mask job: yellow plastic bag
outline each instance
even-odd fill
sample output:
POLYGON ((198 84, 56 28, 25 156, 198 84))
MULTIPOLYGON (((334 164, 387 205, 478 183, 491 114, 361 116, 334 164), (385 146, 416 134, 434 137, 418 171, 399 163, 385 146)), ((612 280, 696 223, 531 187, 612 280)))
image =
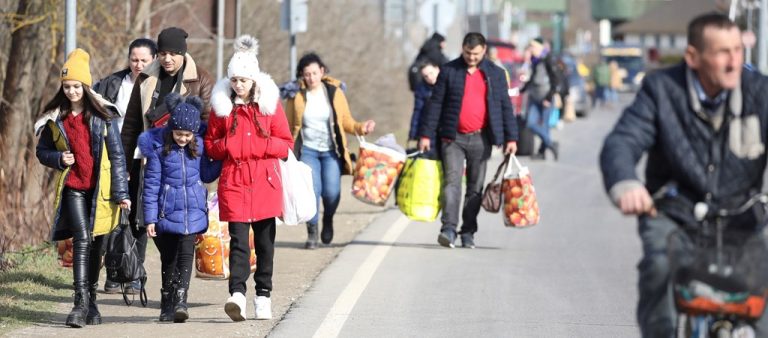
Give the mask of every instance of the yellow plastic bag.
POLYGON ((396 201, 400 210, 411 220, 430 222, 434 221, 438 216, 440 209, 440 197, 442 185, 442 166, 440 161, 421 158, 408 158, 398 182, 396 201))

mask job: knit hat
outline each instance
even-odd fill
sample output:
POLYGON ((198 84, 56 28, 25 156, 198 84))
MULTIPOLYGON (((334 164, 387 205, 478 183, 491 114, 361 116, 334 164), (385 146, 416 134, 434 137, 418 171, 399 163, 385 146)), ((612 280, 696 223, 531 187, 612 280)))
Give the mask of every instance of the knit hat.
POLYGON ((77 48, 69 54, 61 70, 60 81, 73 80, 79 81, 90 87, 92 84, 92 78, 89 66, 89 54, 85 51, 83 49, 77 48))
POLYGON ((172 52, 177 54, 184 55, 187 51, 187 46, 186 39, 189 35, 183 29, 175 27, 171 27, 165 29, 161 31, 158 37, 158 51, 161 52, 165 51, 172 52))
POLYGON ((173 130, 185 130, 194 132, 198 132, 201 122, 200 115, 203 105, 202 99, 197 96, 183 97, 177 93, 169 93, 165 99, 165 103, 171 113, 170 119, 168 125, 173 130))
POLYGON ((238 37, 234 44, 234 48, 235 52, 228 65, 227 74, 229 78, 236 77, 241 77, 253 80, 255 80, 260 72, 259 65, 257 57, 258 53, 258 40, 249 35, 243 35, 238 37))

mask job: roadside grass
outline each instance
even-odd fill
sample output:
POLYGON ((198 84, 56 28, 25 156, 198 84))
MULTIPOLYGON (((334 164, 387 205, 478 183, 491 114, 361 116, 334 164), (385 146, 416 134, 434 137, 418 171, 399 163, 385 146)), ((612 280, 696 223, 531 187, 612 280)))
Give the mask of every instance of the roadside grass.
POLYGON ((61 267, 58 263, 56 249, 52 245, 49 244, 35 248, 29 248, 17 253, 6 253, 3 258, 11 263, 12 267, 0 272, 0 336, 4 335, 13 330, 36 323, 49 321, 54 315, 54 311, 57 304, 71 300, 72 294, 72 288, 71 284, 72 274, 71 269, 61 267))

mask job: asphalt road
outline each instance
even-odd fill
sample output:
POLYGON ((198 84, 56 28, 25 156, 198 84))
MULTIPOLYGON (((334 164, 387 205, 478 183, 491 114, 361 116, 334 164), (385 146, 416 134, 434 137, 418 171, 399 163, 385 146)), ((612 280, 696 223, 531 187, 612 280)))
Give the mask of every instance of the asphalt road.
MULTIPOLYGON (((550 160, 534 162, 525 157, 519 159, 531 169, 538 196, 542 216, 540 224, 526 229, 505 228, 500 215, 481 211, 475 249, 446 249, 436 243, 440 223, 409 222, 396 208, 386 212, 360 233, 320 275, 302 298, 295 303, 271 333, 272 337, 639 337, 634 312, 637 296, 635 266, 640 257, 640 245, 634 219, 621 216, 608 200, 603 190, 597 159, 604 136, 613 125, 623 105, 632 98, 626 95, 619 105, 597 109, 588 117, 569 124, 554 134, 561 144, 560 162, 550 160)), ((502 156, 496 152, 488 169, 489 180, 502 156)))

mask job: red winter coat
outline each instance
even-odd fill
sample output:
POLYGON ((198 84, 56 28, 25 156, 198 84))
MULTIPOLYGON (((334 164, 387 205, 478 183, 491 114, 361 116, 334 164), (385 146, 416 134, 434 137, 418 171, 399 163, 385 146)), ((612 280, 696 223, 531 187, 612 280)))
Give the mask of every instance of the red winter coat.
POLYGON ((293 145, 293 141, 284 111, 278 100, 279 95, 271 93, 278 88, 273 83, 261 84, 262 94, 258 101, 245 104, 237 104, 232 107, 232 102, 229 98, 229 80, 223 79, 216 86, 212 95, 213 112, 210 116, 208 129, 204 139, 206 153, 213 159, 223 160, 222 170, 218 185, 218 192, 220 220, 231 222, 253 222, 282 215, 283 202, 279 159, 286 158, 293 145), (237 124, 233 134, 230 130, 236 118, 237 124), (256 124, 256 120, 262 126, 264 137, 256 124))

